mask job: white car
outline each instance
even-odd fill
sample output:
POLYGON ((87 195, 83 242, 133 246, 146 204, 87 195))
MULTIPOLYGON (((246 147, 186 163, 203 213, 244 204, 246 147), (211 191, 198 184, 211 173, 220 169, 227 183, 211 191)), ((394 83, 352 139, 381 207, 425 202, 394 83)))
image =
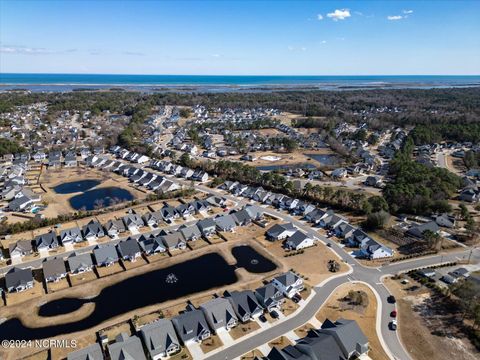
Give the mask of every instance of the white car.
POLYGON ((394 331, 397 329, 397 320, 393 319, 395 320, 392 320, 389 324, 390 329, 394 331))

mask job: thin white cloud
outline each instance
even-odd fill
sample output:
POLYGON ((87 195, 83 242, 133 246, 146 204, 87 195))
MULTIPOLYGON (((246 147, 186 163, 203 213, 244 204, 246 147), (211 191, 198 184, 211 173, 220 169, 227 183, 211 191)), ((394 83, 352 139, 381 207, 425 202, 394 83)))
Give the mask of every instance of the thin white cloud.
POLYGON ((323 20, 324 18, 322 14, 318 14, 317 16, 318 20, 323 20))
POLYGON ((210 56, 217 58, 221 57, 221 55, 219 54, 213 54, 210 56))
POLYGON ((392 16, 387 16, 387 19, 391 21, 396 21, 404 19, 404 17, 400 15, 396 15, 392 16))
MULTIPOLYGON (((58 53, 61 51, 55 51, 50 49, 42 48, 23 47, 17 46, 4 46, 0 47, 0 53, 9 54, 35 55, 39 55, 50 54, 58 53)), ((75 49, 68 49, 70 50, 66 50, 69 52, 75 51, 75 49)))
POLYGON ((68 53, 72 53, 77 51, 77 49, 73 48, 68 49, 64 50, 56 50, 44 48, 39 48, 19 46, 13 46, 7 45, 9 46, 0 46, 0 53, 9 54, 32 55, 42 55, 55 54, 68 53))
POLYGON ((402 13, 408 15, 413 13, 415 11, 411 10, 403 10, 402 13))
POLYGON ((137 56, 144 56, 145 54, 141 52, 129 51, 124 51, 123 53, 124 55, 137 56))
POLYGON ((327 14, 327 18, 328 17, 335 21, 342 20, 344 20, 352 16, 349 9, 336 9, 334 12, 330 13, 327 14))
POLYGON ((319 43, 324 44, 328 43, 327 42, 326 40, 323 40, 319 43))

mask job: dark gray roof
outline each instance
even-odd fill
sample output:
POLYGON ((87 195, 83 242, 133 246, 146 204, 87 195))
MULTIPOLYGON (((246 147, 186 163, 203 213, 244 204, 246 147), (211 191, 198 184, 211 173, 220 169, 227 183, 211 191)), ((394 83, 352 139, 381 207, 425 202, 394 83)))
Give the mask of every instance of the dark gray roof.
POLYGON ((104 229, 103 228, 101 224, 97 221, 92 220, 82 228, 82 232, 85 237, 93 235, 99 237, 101 237, 105 235, 104 229))
POLYGON ((181 232, 185 240, 189 240, 193 238, 197 238, 201 237, 201 233, 197 225, 193 225, 189 226, 186 226, 179 228, 179 232, 181 232))
POLYGON ((262 310, 262 309, 255 296, 252 290, 245 290, 243 291, 234 291, 229 294, 231 301, 233 307, 238 316, 242 318, 247 314, 253 314, 257 313, 262 310))
POLYGON ((432 221, 426 223, 412 227, 406 232, 409 234, 416 237, 422 237, 424 232, 428 230, 434 232, 434 233, 438 232, 440 228, 436 222, 432 221))
POLYGON ((149 352, 152 358, 157 355, 164 353, 173 344, 180 346, 180 344, 176 334, 172 323, 170 319, 160 319, 142 327, 141 326, 140 333, 149 352))
POLYGON ((186 242, 181 232, 174 232, 172 233, 167 235, 161 236, 163 242, 167 248, 175 248, 178 244, 186 242))
POLYGON ((214 229, 216 228, 216 224, 215 223, 211 218, 206 218, 208 219, 203 219, 197 222, 197 225, 201 231, 209 230, 213 228, 214 229))
POLYGON ((215 298, 201 305, 200 308, 204 313, 208 321, 214 330, 225 327, 229 322, 232 319, 238 320, 233 308, 231 304, 228 299, 223 298, 215 298))
POLYGON ((49 247, 53 247, 58 246, 58 240, 56 234, 53 232, 48 232, 50 233, 42 234, 40 235, 35 237, 35 243, 37 248, 49 247))
POLYGON ((130 337, 125 334, 126 333, 122 333, 116 338, 116 342, 108 346, 108 350, 110 355, 111 360, 146 360, 146 358, 141 341, 138 337, 134 335, 130 337))
POLYGON ((69 353, 67 357, 67 360, 103 360, 104 358, 100 345, 96 343, 85 348, 69 353))
POLYGON ((31 269, 27 268, 23 269, 15 267, 8 271, 5 276, 5 280, 7 289, 11 288, 12 287, 17 287, 21 285, 24 285, 28 283, 33 282, 33 277, 31 269))
POLYGON ((226 214, 228 215, 222 215, 215 218, 214 219, 215 222, 217 227, 221 230, 230 230, 235 228, 236 224, 234 219, 232 215, 226 214))
POLYGON ((117 245, 120 253, 122 257, 132 257, 141 252, 138 242, 134 239, 132 238, 128 238, 128 239, 124 241, 120 241, 117 245))
POLYGON ((105 246, 100 246, 93 250, 94 256, 97 264, 101 264, 105 262, 112 262, 118 261, 118 256, 117 251, 114 245, 103 245, 105 246))
POLYGON ((322 329, 317 331, 320 333, 335 334, 340 343, 341 348, 348 352, 343 354, 346 357, 356 351, 360 353, 365 352, 368 348, 368 340, 358 325, 354 320, 339 319, 334 323, 333 323, 327 319, 322 325, 322 329))
POLYGON ((172 320, 176 330, 180 337, 184 342, 194 339, 204 331, 209 331, 209 328, 207 322, 203 313, 201 310, 193 310, 191 311, 187 311, 182 314, 175 316, 172 320))
POLYGON ((70 271, 74 272, 78 270, 79 268, 92 267, 93 263, 92 258, 90 253, 86 253, 84 254, 77 254, 79 255, 73 254, 68 257, 67 261, 69 265, 70 271))
POLYGON ((270 237, 275 238, 281 235, 284 231, 291 230, 296 230, 295 226, 291 223, 286 223, 284 224, 276 224, 270 228, 267 232, 267 235, 270 237))
POLYGON ((292 245, 296 246, 300 245, 303 241, 309 238, 308 236, 301 231, 299 230, 297 230, 292 236, 288 238, 287 243, 292 245))
POLYGON ((234 213, 232 215, 237 225, 242 225, 251 221, 252 219, 252 218, 249 213, 249 212, 244 209, 245 210, 241 210, 234 213))
POLYGON ((45 279, 47 279, 51 277, 57 277, 59 276, 67 273, 64 260, 61 258, 52 258, 54 259, 49 259, 42 263, 43 272, 45 279))

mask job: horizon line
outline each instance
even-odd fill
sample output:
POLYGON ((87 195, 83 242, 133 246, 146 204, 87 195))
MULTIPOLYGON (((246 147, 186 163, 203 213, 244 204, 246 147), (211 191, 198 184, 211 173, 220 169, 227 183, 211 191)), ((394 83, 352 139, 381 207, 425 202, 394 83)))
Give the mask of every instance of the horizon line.
POLYGON ((263 77, 327 77, 342 76, 346 77, 375 76, 448 76, 480 76, 480 74, 413 74, 310 74, 306 75, 294 74, 164 74, 120 73, 68 73, 58 72, 60 73, 52 72, 0 72, 0 77, 3 75, 99 75, 132 76, 200 76, 223 77, 229 76, 231 77, 235 76, 246 77, 250 76, 263 77))

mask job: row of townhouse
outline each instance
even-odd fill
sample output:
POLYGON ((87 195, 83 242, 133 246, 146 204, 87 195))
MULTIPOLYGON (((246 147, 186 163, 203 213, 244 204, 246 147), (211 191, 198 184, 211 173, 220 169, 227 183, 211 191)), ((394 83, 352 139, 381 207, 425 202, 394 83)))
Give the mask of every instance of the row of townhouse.
MULTIPOLYGON (((115 238, 127 231, 134 233, 143 227, 158 228, 161 224, 170 223, 181 217, 185 218, 191 215, 198 214, 206 215, 212 206, 221 206, 225 203, 225 199, 221 198, 212 197, 205 200, 197 200, 174 207, 170 206, 167 202, 160 210, 141 215, 132 210, 122 218, 110 220, 104 225, 95 220, 92 220, 81 228, 75 227, 62 230, 58 235, 53 231, 36 236, 32 241, 28 240, 21 240, 15 243, 10 244, 9 249, 9 254, 12 259, 19 258, 32 254, 34 249, 38 251, 46 250, 50 251, 62 246, 79 243, 86 241, 92 242, 105 236, 115 238)), ((218 229, 214 225, 214 230, 218 229)))
MULTIPOLYGON (((226 292, 221 297, 217 296, 197 307, 189 304, 184 312, 170 319, 163 318, 138 328, 138 335, 129 336, 121 333, 114 343, 108 346, 109 355, 111 359, 125 359, 124 355, 128 353, 132 359, 138 360, 147 359, 143 349, 147 351, 148 358, 155 360, 172 355, 180 351, 182 345, 187 345, 207 339, 214 333, 229 331, 240 323, 244 323, 254 320, 266 311, 270 311, 275 308, 279 308, 289 294, 286 289, 295 289, 300 292, 303 287, 303 280, 294 274, 290 272, 280 275, 265 285, 253 291, 249 290, 226 292)), ((100 344, 95 344, 86 348, 70 353, 66 359, 75 360, 91 358, 96 354, 95 359, 102 359, 100 344)))
MULTIPOLYGON (((142 254, 146 256, 186 249, 188 242, 197 240, 203 237, 208 239, 218 231, 232 231, 238 226, 245 226, 255 219, 261 218, 263 214, 258 207, 250 205, 230 214, 220 215, 214 218, 206 218, 198 221, 194 224, 188 225, 182 225, 175 231, 158 230, 150 233, 130 237, 115 244, 99 245, 93 249, 92 254, 73 254, 67 258, 69 270, 72 275, 91 271, 94 265, 99 266, 110 266, 121 260, 135 262, 142 254)), ((93 220, 81 229, 75 228, 63 230, 59 236, 52 232, 37 236, 33 241, 21 240, 9 247, 11 258, 26 256, 33 253, 33 243, 37 250, 50 250, 58 248, 60 241, 64 245, 70 242, 80 242, 90 238, 90 236, 97 238, 107 235, 108 231, 98 222, 93 220)), ((46 261, 42 264, 44 271, 44 277, 47 282, 59 280, 67 275, 67 270, 63 259, 55 258, 46 261)), ((22 291, 28 288, 22 280, 25 273, 31 273, 30 269, 14 268, 5 275, 8 292, 22 291)), ((141 216, 131 212, 121 219, 123 229, 130 229, 148 225, 147 216, 141 216)), ((206 200, 203 204, 206 209, 210 208, 206 200)), ((116 231, 115 235, 121 233, 116 231)))
MULTIPOLYGON (((219 187, 228 191, 237 196, 242 196, 264 204, 273 206, 297 216, 301 216, 307 221, 314 225, 331 231, 341 238, 351 246, 359 247, 359 252, 355 255, 371 259, 375 259, 393 256, 393 250, 381 244, 374 240, 361 230, 356 228, 348 223, 347 219, 333 212, 333 210, 326 210, 318 208, 313 204, 289 197, 285 195, 269 192, 260 187, 253 187, 235 182, 227 181, 219 187)), ((301 231, 296 229, 292 224, 279 224, 268 230, 266 236, 272 240, 282 240, 287 239, 284 243, 285 248, 289 250, 297 250, 314 245, 314 240, 306 234, 301 231)))
POLYGON ((204 182, 208 181, 209 177, 208 173, 200 169, 193 170, 187 167, 183 167, 180 165, 172 164, 171 162, 163 160, 151 160, 150 167, 164 173, 173 175, 177 177, 195 181, 204 182))

